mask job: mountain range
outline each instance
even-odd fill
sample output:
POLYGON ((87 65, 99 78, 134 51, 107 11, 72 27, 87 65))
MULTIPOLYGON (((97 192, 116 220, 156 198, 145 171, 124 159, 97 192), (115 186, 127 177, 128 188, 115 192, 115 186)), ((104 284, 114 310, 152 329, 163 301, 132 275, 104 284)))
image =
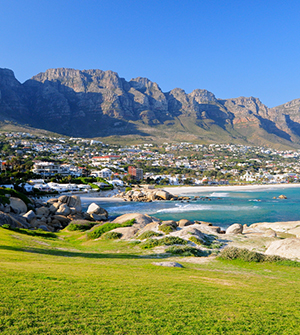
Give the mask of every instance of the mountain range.
POLYGON ((110 136, 149 140, 163 140, 190 141, 202 143, 235 143, 281 147, 300 148, 300 98, 273 108, 268 108, 256 97, 241 97, 229 99, 219 99, 212 93, 204 89, 196 89, 188 94, 183 89, 177 88, 163 93, 158 84, 147 79, 140 77, 127 81, 115 72, 98 70, 78 70, 66 68, 49 69, 22 83, 16 79, 12 70, 0 68, 0 122, 5 120, 19 124, 67 135, 93 138, 97 137, 101 138, 110 136))

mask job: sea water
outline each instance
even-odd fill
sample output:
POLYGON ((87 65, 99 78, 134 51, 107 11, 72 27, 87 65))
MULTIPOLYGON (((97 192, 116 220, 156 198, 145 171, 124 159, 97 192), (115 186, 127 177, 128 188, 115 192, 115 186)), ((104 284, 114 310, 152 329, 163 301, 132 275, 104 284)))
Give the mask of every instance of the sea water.
POLYGON ((108 202, 91 200, 88 198, 82 198, 83 209, 86 209, 91 202, 95 202, 100 206, 107 210, 111 218, 127 213, 134 213, 136 212, 151 215, 163 220, 176 220, 184 219, 205 221, 213 223, 224 228, 234 223, 250 224, 258 222, 295 221, 300 219, 300 188, 286 188, 269 188, 257 190, 225 191, 193 193, 181 194, 192 197, 190 201, 156 201, 148 203, 136 202, 110 201, 108 202), (288 199, 277 199, 282 194, 286 195, 288 199), (196 196, 202 197, 200 199, 192 200, 196 196))

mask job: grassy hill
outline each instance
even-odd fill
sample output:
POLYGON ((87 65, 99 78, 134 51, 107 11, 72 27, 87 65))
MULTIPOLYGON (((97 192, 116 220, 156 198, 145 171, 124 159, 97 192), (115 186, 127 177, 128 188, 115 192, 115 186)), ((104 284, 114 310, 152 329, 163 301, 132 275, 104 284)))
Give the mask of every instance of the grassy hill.
POLYGON ((300 314, 299 308, 300 268, 273 264, 246 263, 238 261, 209 260, 197 257, 198 263, 186 262, 193 258, 177 259, 185 268, 169 268, 156 266, 151 263, 158 260, 155 255, 144 252, 136 245, 120 241, 85 241, 84 233, 72 232, 63 232, 40 236, 32 236, 0 228, 0 293, 1 297, 0 312, 0 334, 208 334, 299 334, 300 330, 299 322, 300 314))

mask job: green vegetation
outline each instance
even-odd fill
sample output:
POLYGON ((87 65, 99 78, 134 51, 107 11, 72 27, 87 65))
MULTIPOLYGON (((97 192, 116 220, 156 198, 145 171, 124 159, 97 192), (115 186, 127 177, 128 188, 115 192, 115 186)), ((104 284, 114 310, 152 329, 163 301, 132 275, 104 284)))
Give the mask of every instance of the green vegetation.
POLYGON ((121 240, 117 243, 109 240, 86 241, 84 232, 71 232, 65 231, 55 234, 58 238, 47 238, 23 234, 19 232, 0 228, 0 294, 1 298, 0 313, 0 331, 2 335, 21 334, 71 334, 164 334, 168 335, 195 334, 239 334, 266 335, 281 334, 298 335, 300 314, 298 293, 300 289, 300 267, 286 266, 277 263, 245 262, 238 260, 208 260, 200 264, 181 261, 178 256, 176 260, 184 265, 183 269, 154 266, 152 262, 157 261, 157 256, 144 251, 139 246, 121 240))
POLYGON ((133 225, 135 221, 135 219, 134 219, 126 221, 122 224, 114 223, 110 223, 110 222, 102 224, 99 226, 97 226, 87 233, 87 238, 90 239, 96 239, 102 236, 103 234, 116 228, 125 227, 129 227, 133 225))
POLYGON ((206 252, 190 246, 173 246, 166 249, 166 252, 169 253, 176 255, 185 256, 193 256, 200 257, 209 255, 206 252))
POLYGON ((142 240, 153 237, 157 237, 162 236, 162 234, 152 231, 146 231, 137 237, 141 240, 142 240))
POLYGON ((197 245, 202 245, 204 244, 203 241, 195 236, 191 236, 189 239, 189 240, 197 245))
POLYGON ((219 258, 225 260, 240 260, 246 262, 278 262, 282 263, 286 262, 289 265, 293 264, 295 266, 300 266, 300 262, 293 262, 282 257, 273 255, 267 255, 246 249, 239 248, 233 247, 227 247, 220 252, 219 258))
POLYGON ((166 224, 163 224, 159 226, 158 229, 163 232, 163 233, 168 234, 176 230, 176 228, 174 226, 166 224))
POLYGON ((104 234, 103 235, 102 237, 107 240, 111 240, 120 239, 122 236, 122 234, 117 232, 110 232, 112 231, 108 232, 104 234))
POLYGON ((178 237, 170 236, 166 236, 166 237, 159 239, 151 239, 151 238, 146 241, 142 243, 141 243, 140 247, 143 249, 150 249, 157 246, 172 245, 178 244, 180 245, 184 245, 188 242, 178 237))
MULTIPOLYGON (((3 198, 7 198, 5 196, 5 194, 9 194, 13 197, 19 198, 19 199, 23 200, 26 205, 31 204, 31 202, 29 198, 27 196, 20 192, 12 189, 6 188, 1 188, 0 186, 0 197, 1 201, 7 201, 3 198)), ((6 203, 8 202, 3 202, 6 203)))
POLYGON ((91 229, 95 224, 95 222, 88 222, 84 220, 80 221, 82 220, 76 221, 77 220, 73 221, 67 226, 67 230, 72 231, 85 231, 91 229))

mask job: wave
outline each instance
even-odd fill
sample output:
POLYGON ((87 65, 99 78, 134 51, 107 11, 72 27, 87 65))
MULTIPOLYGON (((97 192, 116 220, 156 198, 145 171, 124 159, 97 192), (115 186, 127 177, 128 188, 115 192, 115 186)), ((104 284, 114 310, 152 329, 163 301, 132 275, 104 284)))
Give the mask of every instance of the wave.
POLYGON ((211 197, 229 197, 230 195, 229 193, 225 192, 214 192, 209 195, 211 197))
POLYGON ((183 206, 178 205, 178 206, 171 208, 166 208, 158 210, 156 213, 178 213, 194 211, 244 211, 255 210, 259 208, 258 206, 253 206, 249 207, 243 206, 228 206, 208 205, 181 205, 183 206))

